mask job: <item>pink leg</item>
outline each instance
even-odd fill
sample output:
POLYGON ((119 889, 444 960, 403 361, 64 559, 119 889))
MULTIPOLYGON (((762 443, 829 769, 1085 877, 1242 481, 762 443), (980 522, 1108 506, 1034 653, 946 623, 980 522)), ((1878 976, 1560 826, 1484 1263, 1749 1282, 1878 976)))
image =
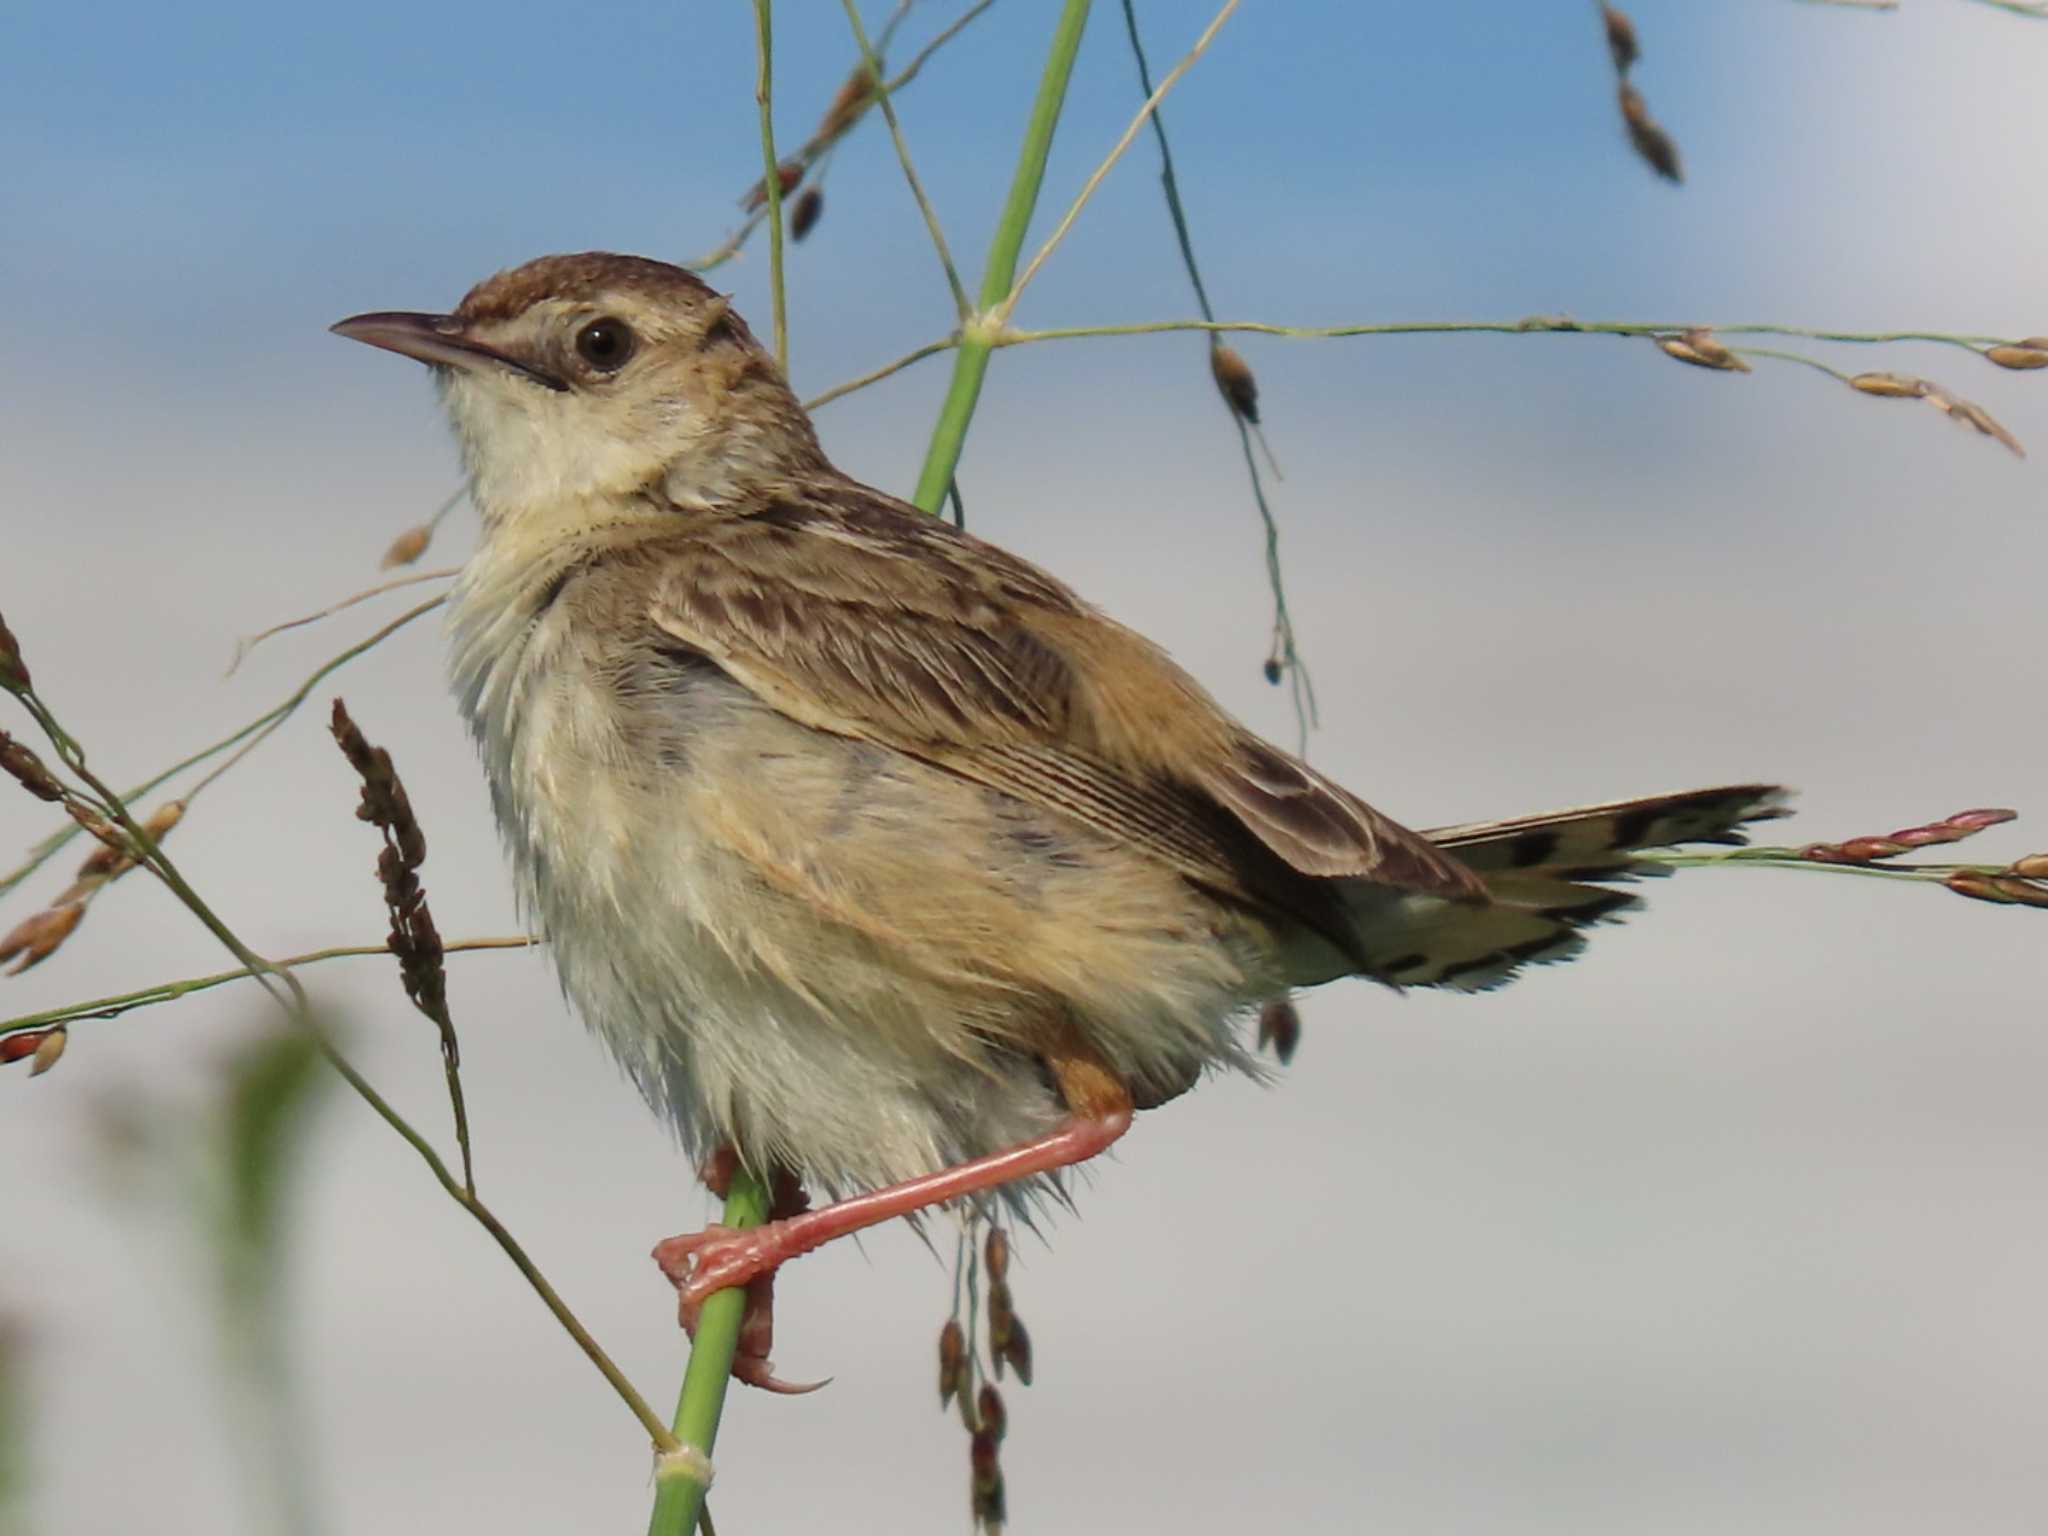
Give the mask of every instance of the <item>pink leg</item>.
POLYGON ((1130 1127, 1131 1109, 1124 1107, 1091 1116, 1076 1116, 1048 1134, 1012 1148, 931 1174, 743 1231, 714 1225, 697 1234, 668 1239, 656 1248, 654 1257, 681 1293, 685 1313, 692 1315, 712 1293, 746 1283, 833 1239, 938 1204, 1081 1162, 1105 1150, 1130 1127))

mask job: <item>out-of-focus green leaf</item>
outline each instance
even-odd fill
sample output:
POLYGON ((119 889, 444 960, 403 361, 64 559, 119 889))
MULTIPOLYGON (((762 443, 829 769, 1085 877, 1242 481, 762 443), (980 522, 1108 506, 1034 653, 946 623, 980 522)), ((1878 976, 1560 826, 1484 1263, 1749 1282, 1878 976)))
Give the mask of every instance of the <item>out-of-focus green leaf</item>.
POLYGON ((251 1529, 301 1536, 318 1529, 290 1345, 285 1279, 292 1207, 318 1101, 331 1080, 310 1035, 302 1030, 264 1035, 240 1050, 230 1062, 218 1123, 219 1170, 210 1203, 224 1353, 242 1422, 235 1437, 249 1471, 249 1492, 262 1503, 251 1529))

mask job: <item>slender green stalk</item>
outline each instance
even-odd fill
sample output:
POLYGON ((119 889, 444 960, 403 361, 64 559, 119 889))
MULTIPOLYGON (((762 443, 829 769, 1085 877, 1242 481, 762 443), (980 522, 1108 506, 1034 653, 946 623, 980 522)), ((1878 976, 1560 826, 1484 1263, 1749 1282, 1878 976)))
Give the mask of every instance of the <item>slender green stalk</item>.
MULTIPOLYGON (((1191 233, 1180 194, 1175 166, 1162 112, 1155 109, 1149 121, 1160 153, 1162 188, 1187 273, 1203 318, 1213 322, 1215 317, 1193 248, 1191 233)), ((1122 0, 1122 6, 1141 88, 1149 99, 1155 91, 1138 27, 1133 0, 1122 0)))
POLYGON ((786 378, 789 367, 789 347, 784 267, 784 224, 781 214, 782 206, 780 164, 775 146, 772 107, 772 33, 771 0, 754 0, 757 47, 757 99, 764 161, 765 216, 769 231, 774 342, 777 360, 786 378))
MULTIPOLYGON (((1273 607, 1273 645, 1270 655, 1285 671, 1296 721, 1296 752, 1306 758, 1310 729, 1319 723, 1312 676, 1299 648, 1286 593, 1279 549, 1280 529, 1269 503, 1253 442, 1253 426, 1233 407, 1226 407, 1239 438, 1256 507, 1262 523, 1265 563, 1273 607)), ((1196 257, 1165 124, 1138 27, 1134 0, 1122 0, 1122 8, 1140 84, 1152 108, 1149 121, 1160 154, 1162 189, 1185 269, 1205 321, 1215 317, 1196 257)), ((1207 339, 1212 359, 1221 339, 1212 332, 1207 339)))
MULTIPOLYGON (((1293 339, 1333 339, 1414 335, 1592 335, 1636 338, 1678 334, 1697 327, 1721 336, 1783 336, 1861 345, 1922 341, 1950 345, 1979 355, 1984 348, 2008 341, 2006 337, 1925 331, 1856 332, 1749 323, 1698 326, 1696 322, 1632 322, 1580 321, 1562 316, 1534 316, 1512 321, 1388 322, 1330 327, 1310 327, 1246 321, 1180 320, 1076 327, 1031 329, 982 327, 982 338, 990 348, 1075 339, 1166 334, 1175 332, 1250 333, 1293 339)), ((837 385, 806 402, 806 409, 815 409, 876 382, 937 353, 966 345, 967 336, 957 333, 926 344, 870 372, 837 385)))
MULTIPOLYGON (((673 1438, 678 1447, 657 1457, 657 1491, 648 1536, 688 1536, 695 1530, 711 1480, 711 1455, 714 1450, 746 1300, 744 1289, 732 1288, 713 1294, 702 1308, 673 1423, 673 1438)), ((742 1228, 757 1226, 767 1218, 769 1199, 765 1187, 742 1168, 734 1173, 721 1219, 725 1227, 742 1228)))
MULTIPOLYGON (((980 1, 933 38, 904 68, 886 82, 886 90, 893 95, 911 82, 930 58, 943 46, 992 5, 994 0, 980 1)), ((701 256, 682 264, 700 274, 731 260, 766 217, 765 204, 748 215, 740 227, 718 246, 701 256)), ((837 134, 816 137, 805 144, 798 157, 806 166, 821 160, 859 119, 856 115, 837 134)), ((900 7, 884 34, 883 47, 902 14, 900 7)))
POLYGON ((1024 290, 1065 237, 1089 200, 1168 92, 1197 61, 1238 6, 1241 0, 1227 0, 1188 52, 1147 99, 1125 131, 1086 182, 1058 224, 992 313, 992 319, 999 328, 1007 324, 1024 290))
MULTIPOLYGON (((978 304, 986 313, 1011 291, 1019 255, 1036 205, 1050 149, 1090 9, 1089 0, 1064 0, 1007 198, 987 258, 978 304)), ((964 326, 951 379, 912 499, 922 510, 936 515, 952 482, 985 376, 994 340, 993 329, 977 321, 964 326)))
POLYGON ((1451 334, 1578 334, 1641 337, 1704 329, 1718 336, 1767 335, 1856 344, 1879 344, 1920 341, 1951 345, 1973 351, 2008 340, 2002 337, 1925 331, 1849 332, 1769 324, 1702 324, 1697 321, 1643 322, 1580 321, 1567 316, 1535 316, 1509 321, 1402 321, 1327 327, 1310 327, 1246 321, 1179 320, 1027 330, 1006 327, 992 342, 1000 346, 1091 337, 1151 335, 1183 331, 1238 332, 1299 339, 1328 339, 1352 337, 1451 334))
POLYGON ((876 102, 884 116, 900 165, 934 246, 953 297, 957 316, 964 322, 970 313, 970 303, 935 211, 915 169, 891 99, 890 90, 883 76, 881 60, 867 37, 855 0, 841 0, 869 75, 876 102))
POLYGON ((390 579, 341 599, 311 613, 274 624, 254 634, 238 640, 225 675, 232 677, 249 653, 264 642, 290 630, 316 623, 360 604, 403 588, 433 581, 450 580, 460 574, 460 566, 449 566, 407 573, 390 579))
POLYGON ((831 388, 804 402, 806 411, 815 411, 824 405, 869 386, 924 359, 952 349, 960 343, 957 335, 926 344, 876 369, 831 388))
MULTIPOLYGON (((89 1019, 110 1019, 144 1007, 175 1001, 188 995, 259 975, 258 971, 245 966, 208 975, 160 983, 137 990, 0 1020, 0 1035, 89 1019)), ((388 944, 371 945, 331 947, 277 960, 276 967, 285 970, 341 958, 391 955, 388 944)), ((444 943, 444 954, 533 947, 542 941, 525 936, 458 940, 444 943)))
POLYGON ((1775 348, 1759 347, 1744 347, 1731 350, 1739 357, 1781 361, 1802 365, 1823 373, 1835 380, 1846 385, 1851 383, 1851 375, 1820 360, 1806 355, 1775 348))

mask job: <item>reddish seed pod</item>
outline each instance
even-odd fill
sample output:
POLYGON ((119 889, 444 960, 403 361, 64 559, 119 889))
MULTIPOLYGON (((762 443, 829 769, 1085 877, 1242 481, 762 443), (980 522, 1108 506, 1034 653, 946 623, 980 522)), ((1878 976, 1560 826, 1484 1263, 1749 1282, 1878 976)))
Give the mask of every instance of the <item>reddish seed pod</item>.
POLYGON ((970 1440, 971 1498, 973 1517, 980 1527, 1000 1527, 1006 1520, 1004 1489, 995 1437, 978 1431, 970 1440))
POLYGON ((1674 141, 1650 116, 1641 94, 1625 83, 1620 87, 1619 100, 1620 108, 1631 143, 1639 155, 1657 174, 1675 183, 1683 181, 1679 156, 1674 141))
POLYGON ((789 232, 793 240, 802 241, 813 229, 822 213, 823 201, 822 193, 816 186, 805 189, 795 201, 789 215, 789 232))
POLYGON ((30 793, 45 801, 62 801, 64 794, 63 788, 32 750, 5 732, 0 730, 0 769, 16 779, 30 793))
POLYGON ((961 1386, 966 1349, 965 1333, 958 1319, 946 1322, 939 1339, 939 1390, 942 1409, 949 1404, 961 1386))
POLYGON ((1001 1349, 1001 1359, 1013 1369, 1020 1383, 1027 1387, 1032 1384, 1033 1376, 1032 1348, 1029 1334, 1022 1320, 1012 1316, 1007 1338, 1001 1349))
POLYGON ((2048 853, 2037 853, 2024 856, 2014 861, 2008 871, 2018 877, 2037 880, 2048 879, 2048 853))
POLYGON ((988 1326, 991 1346, 999 1349, 1013 1321, 1014 1315, 1011 1292, 1005 1280, 997 1279, 991 1284, 988 1297, 988 1326))
POLYGON ((73 901, 31 914, 0 940, 0 963, 20 956, 8 974, 18 974, 40 963, 54 953, 77 926, 85 911, 84 903, 73 901))
MULTIPOLYGON (((799 160, 785 160, 778 166, 777 177, 779 193, 786 197, 801 181, 805 168, 799 160)), ((741 205, 744 211, 751 212, 763 206, 767 200, 766 178, 756 182, 743 199, 741 205)))
POLYGON ((24 692, 32 686, 29 673, 21 657, 17 641, 5 622, 4 617, 0 617, 0 687, 10 692, 24 692))
POLYGON ((2048 908, 2048 885, 2035 884, 2025 879, 1996 875, 1987 875, 1965 870, 1949 875, 1943 883, 1958 894, 1974 899, 2000 904, 2020 904, 2048 908))
POLYGON ((1290 1064, 1298 1045, 1301 1031, 1301 1020, 1297 1009, 1291 1000, 1283 997, 1270 1000, 1262 1006, 1259 1017, 1257 1042, 1260 1049, 1271 1048, 1282 1065, 1290 1064))
POLYGON ((406 529, 394 538, 380 559, 380 569, 387 570, 413 564, 423 555, 429 546, 432 534, 432 528, 424 523, 406 529))
POLYGON ((1255 377, 1242 356, 1232 347, 1219 343, 1211 347, 1212 375, 1227 404, 1234 414, 1253 425, 1259 425, 1258 389, 1255 377))
POLYGON ((6 1064, 33 1057, 41 1047, 48 1035, 55 1031, 27 1030, 0 1037, 0 1064, 6 1064))
POLYGON ((1007 1278, 1009 1259, 1009 1246, 1006 1234, 1001 1228, 991 1226, 985 1242, 984 1259, 992 1280, 1001 1281, 1007 1278))
POLYGON ((1640 56, 1637 37, 1630 18, 1624 13, 1604 3, 1601 7, 1606 38, 1616 70, 1624 74, 1640 56))
POLYGON ((982 1431, 999 1441, 1005 1437, 1007 1426, 1007 1412, 1001 1395, 992 1383, 984 1383, 980 1389, 977 1400, 977 1408, 982 1431))
POLYGON ((874 91, 874 79, 864 61, 855 67, 835 94, 820 122, 814 138, 820 142, 833 139, 850 129, 870 104, 874 91))
POLYGON ((2018 819, 2018 812, 2008 808, 1985 807, 1956 812, 1935 825, 1955 829, 1959 835, 1965 835, 2018 819))

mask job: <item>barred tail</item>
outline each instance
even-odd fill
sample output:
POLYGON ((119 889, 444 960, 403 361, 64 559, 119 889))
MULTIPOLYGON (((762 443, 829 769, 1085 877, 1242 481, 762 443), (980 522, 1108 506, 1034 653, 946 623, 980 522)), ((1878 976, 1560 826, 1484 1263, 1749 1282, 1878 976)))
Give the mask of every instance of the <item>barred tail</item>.
POLYGON ((1630 857, 1639 850, 1693 842, 1742 844, 1742 825, 1783 815, 1786 791, 1768 785, 1742 785, 1643 798, 1501 821, 1428 830, 1421 835, 1480 873, 1492 899, 1484 904, 1463 904, 1425 895, 1405 895, 1360 884, 1351 903, 1367 974, 1393 984, 1479 990, 1505 983, 1524 965, 1570 959, 1584 946, 1583 927, 1620 916, 1640 903, 1640 898, 1611 884, 1665 871, 1655 863, 1630 857))

